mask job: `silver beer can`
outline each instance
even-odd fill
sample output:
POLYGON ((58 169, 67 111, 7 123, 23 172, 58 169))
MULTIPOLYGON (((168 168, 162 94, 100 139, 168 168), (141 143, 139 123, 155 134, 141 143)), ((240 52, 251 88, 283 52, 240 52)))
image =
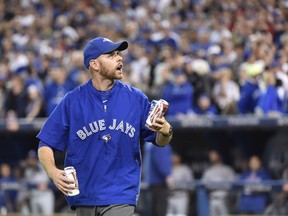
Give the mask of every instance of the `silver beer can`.
POLYGON ((152 125, 156 120, 158 117, 162 117, 166 112, 169 106, 169 103, 163 99, 159 99, 161 100, 153 100, 151 103, 151 104, 148 117, 146 121, 146 125, 148 126, 152 126, 152 125))
POLYGON ((68 196, 74 196, 79 194, 80 193, 78 185, 78 181, 76 173, 76 171, 73 166, 69 166, 64 168, 65 176, 70 179, 74 180, 76 189, 71 190, 68 192, 68 196))

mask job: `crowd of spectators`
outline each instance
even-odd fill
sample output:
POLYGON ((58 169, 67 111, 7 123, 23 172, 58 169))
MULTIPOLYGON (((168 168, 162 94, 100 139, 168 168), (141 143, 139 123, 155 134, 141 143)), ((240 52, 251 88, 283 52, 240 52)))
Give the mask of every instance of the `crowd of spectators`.
POLYGON ((182 118, 187 118, 199 115, 228 115, 245 114, 281 116, 287 113, 288 73, 288 2, 283 0, 168 0, 13 0, 0 0, 0 119, 7 120, 7 130, 18 131, 17 118, 24 118, 29 122, 39 117, 47 117, 67 92, 86 82, 91 77, 83 64, 82 50, 87 41, 100 35, 116 41, 124 39, 129 42, 129 49, 122 52, 124 63, 124 76, 123 81, 141 89, 152 99, 165 98, 170 104, 167 115, 182 118))
POLYGON ((51 181, 38 160, 36 151, 30 150, 23 160, 21 160, 17 166, 12 166, 7 163, 0 163, 0 181, 1 185, 0 196, 0 215, 6 215, 9 213, 21 213, 21 215, 39 214, 47 216, 52 216, 56 209, 55 206, 55 191, 51 181))
POLYGON ((83 66, 82 55, 83 45, 92 37, 103 36, 116 40, 125 39, 129 41, 129 50, 124 52, 124 81, 142 89, 151 99, 163 98, 168 100, 171 104, 168 114, 175 116, 194 114, 199 115, 253 114, 262 115, 279 115, 287 113, 288 69, 288 30, 287 26, 288 10, 287 0, 253 0, 249 1, 233 0, 218 1, 214 0, 123 0, 105 0, 97 1, 89 0, 75 1, 15 0, 9 1, 1 0, 0 15, 1 24, 0 31, 0 117, 5 118, 11 115, 31 121, 35 118, 48 116, 67 91, 71 90, 89 79, 89 74, 83 66))

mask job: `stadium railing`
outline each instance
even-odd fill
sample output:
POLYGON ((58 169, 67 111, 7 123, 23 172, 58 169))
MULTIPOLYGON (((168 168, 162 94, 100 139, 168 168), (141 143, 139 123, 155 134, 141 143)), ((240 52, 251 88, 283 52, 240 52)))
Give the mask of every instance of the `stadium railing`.
MULTIPOLYGON (((212 181, 207 181, 195 180, 193 181, 180 183, 174 186, 174 189, 179 189, 187 191, 193 191, 196 196, 196 202, 197 216, 209 216, 209 197, 208 188, 211 189, 211 188, 219 190, 219 189, 223 189, 231 191, 234 190, 234 192, 237 190, 243 190, 244 186, 247 190, 247 186, 251 190, 271 193, 276 191, 281 192, 284 184, 288 184, 288 180, 265 180, 259 182, 235 181, 218 182, 212 181)), ((0 191, 11 190, 27 190, 31 189, 34 185, 28 185, 24 182, 10 182, 0 181, 0 191)), ((141 186, 141 190, 147 190, 147 186, 143 183, 141 186)), ((69 216, 72 214, 55 214, 55 216, 69 216)), ((15 216, 18 214, 14 214, 15 216)))
MULTIPOLYGON (((218 116, 201 116, 186 116, 181 118, 177 117, 166 117, 169 121, 175 128, 179 128, 210 129, 238 129, 261 128, 275 128, 288 127, 288 115, 276 116, 267 116, 245 115, 240 115, 218 116)), ((32 121, 30 121, 24 118, 19 118, 17 119, 19 126, 18 132, 35 132, 39 131, 46 120, 46 118, 37 118, 32 121)), ((0 119, 0 132, 7 132, 7 119, 0 119)))
MULTIPOLYGON (((210 216, 209 207, 209 190, 213 189, 216 190, 226 190, 228 194, 232 192, 235 194, 236 192, 240 192, 247 189, 255 191, 262 193, 267 193, 271 194, 274 192, 283 192, 282 188, 284 184, 288 184, 288 180, 265 180, 258 182, 236 181, 223 181, 221 182, 209 181, 193 180, 195 181, 179 183, 172 188, 174 189, 178 189, 195 193, 195 197, 196 205, 195 203, 196 212, 195 212, 197 216, 210 216)), ((233 212, 229 212, 229 216, 243 216, 243 214, 233 212)), ((142 183, 141 188, 142 191, 148 190, 148 186, 142 183)), ((257 213, 252 215, 257 216, 257 213)), ((190 215, 195 215, 191 213, 190 215)), ((272 215, 275 216, 277 215, 272 215)))

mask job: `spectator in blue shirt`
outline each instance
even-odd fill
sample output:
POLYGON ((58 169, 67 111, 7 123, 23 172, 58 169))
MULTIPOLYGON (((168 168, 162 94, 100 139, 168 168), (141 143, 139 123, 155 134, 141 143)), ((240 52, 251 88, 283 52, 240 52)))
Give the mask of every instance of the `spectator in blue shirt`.
POLYGON ((244 83, 240 88, 240 98, 238 102, 238 107, 239 113, 244 114, 254 113, 261 93, 259 87, 258 83, 259 77, 263 70, 263 67, 255 63, 251 64, 248 64, 246 68, 246 72, 248 76, 244 83))
POLYGON ((204 93, 202 93, 197 100, 197 103, 193 110, 195 114, 200 115, 206 115, 211 116, 216 115, 218 114, 218 110, 216 106, 212 103, 211 98, 208 94, 204 93))
POLYGON ((171 81, 167 83, 164 87, 162 98, 168 101, 169 103, 169 108, 167 112, 167 115, 171 116, 175 116, 181 114, 187 114, 192 108, 194 93, 193 87, 192 86, 190 82, 188 82, 186 75, 182 70, 177 70, 173 72, 174 80, 171 81))
POLYGON ((168 186, 169 180, 172 170, 172 159, 173 155, 171 146, 169 144, 164 147, 159 147, 147 141, 144 146, 144 182, 149 186, 149 190, 151 197, 149 204, 146 206, 151 206, 151 212, 146 215, 161 216, 165 216, 168 205, 168 201, 169 191, 168 186))
POLYGON ((240 175, 240 180, 246 183, 243 188, 243 192, 240 198, 238 208, 239 213, 255 214, 255 213, 259 214, 263 213, 268 203, 268 198, 267 191, 266 187, 260 187, 263 186, 263 181, 268 180, 272 180, 269 174, 262 166, 261 159, 255 155, 250 157, 248 167, 249 165, 249 170, 244 172, 240 175))
POLYGON ((67 77, 68 75, 66 70, 62 68, 58 67, 56 67, 51 69, 50 74, 51 80, 48 81, 45 87, 44 91, 46 111, 46 115, 49 116, 57 105, 67 92, 74 89, 75 85, 74 85, 69 81, 67 77))
POLYGON ((178 42, 180 39, 179 35, 171 29, 171 25, 169 21, 167 20, 163 20, 161 23, 160 31, 162 36, 159 41, 156 42, 156 44, 158 47, 160 49, 167 46, 174 50, 177 50, 178 48, 178 42))
MULTIPOLYGON (((7 190, 7 188, 3 190, 0 191, 0 213, 1 215, 5 213, 3 212, 16 212, 16 207, 17 209, 16 202, 17 194, 17 190, 9 189, 9 186, 7 190)), ((16 181, 12 174, 11 167, 9 164, 5 163, 2 163, 0 167, 0 183, 9 185, 10 184, 14 184, 17 182, 16 181)))
POLYGON ((267 72, 267 86, 265 92, 260 96, 259 101, 257 107, 257 111, 265 115, 280 115, 285 113, 286 111, 286 102, 287 102, 284 88, 281 80, 276 78, 275 74, 267 72))

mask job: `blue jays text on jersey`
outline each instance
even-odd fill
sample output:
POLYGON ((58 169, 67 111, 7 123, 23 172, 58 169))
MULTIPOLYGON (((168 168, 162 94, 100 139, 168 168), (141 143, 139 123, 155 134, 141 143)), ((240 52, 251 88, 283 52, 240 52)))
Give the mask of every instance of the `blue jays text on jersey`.
POLYGON ((101 120, 94 121, 88 124, 88 126, 83 126, 82 129, 81 129, 76 132, 79 137, 81 140, 85 140, 88 136, 92 135, 97 132, 100 131, 106 130, 107 128, 110 130, 118 130, 126 134, 131 138, 133 138, 135 134, 135 127, 133 127, 130 123, 122 121, 118 121, 117 119, 113 119, 113 123, 107 127, 105 123, 105 119, 99 119, 101 120))
POLYGON ((127 204, 136 205, 140 187, 141 175, 141 162, 140 139, 147 141, 154 142, 156 137, 156 133, 150 130, 145 126, 145 122, 148 116, 150 105, 148 98, 143 92, 120 81, 116 81, 112 89, 104 92, 99 91, 94 88, 91 79, 88 82, 65 95, 63 99, 48 118, 39 134, 37 136, 40 140, 39 146, 47 146, 62 151, 66 151, 64 166, 74 166, 77 172, 80 194, 73 197, 66 197, 68 203, 72 208, 75 206, 95 206, 117 204, 127 204))

